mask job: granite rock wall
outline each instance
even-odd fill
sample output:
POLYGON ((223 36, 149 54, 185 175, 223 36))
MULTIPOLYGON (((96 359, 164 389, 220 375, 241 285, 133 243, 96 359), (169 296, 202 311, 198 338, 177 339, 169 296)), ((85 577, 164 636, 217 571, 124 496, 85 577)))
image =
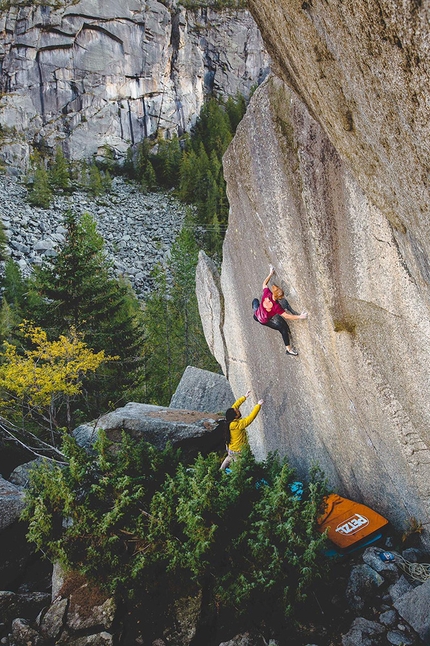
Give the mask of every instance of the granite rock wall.
POLYGON ((430 307, 426 282, 415 264, 408 262, 412 234, 401 232, 362 188, 353 171, 295 91, 274 75, 255 94, 224 160, 231 209, 220 278, 202 255, 199 265, 197 293, 207 340, 237 395, 248 387, 265 400, 262 412, 249 428, 250 445, 259 459, 275 449, 288 456, 301 477, 317 462, 326 473, 332 486, 341 494, 372 506, 400 527, 407 527, 413 516, 427 528, 430 519, 429 376, 430 307), (289 302, 296 311, 308 310, 310 318, 290 323, 293 342, 300 354, 297 358, 286 356, 280 334, 253 321, 251 302, 259 294, 270 263, 277 267, 276 282, 282 286, 289 302))
MULTIPOLYGON (((400 527, 408 527, 413 517, 423 524, 425 541, 429 544, 430 498, 430 406, 428 397, 430 376, 429 148, 428 94, 429 80, 429 2, 420 2, 328 3, 323 0, 292 2, 285 0, 250 0, 249 5, 272 60, 273 76, 257 91, 224 161, 231 210, 220 279, 201 258, 201 285, 220 286, 214 317, 203 318, 207 337, 236 394, 249 384, 266 403, 249 432, 251 446, 260 458, 275 449, 287 455, 302 475, 315 461, 325 470, 333 487, 340 493, 373 506, 400 527), (293 340, 299 351, 299 358, 285 356, 280 335, 252 320, 251 300, 259 294, 270 262, 277 268, 277 278, 295 311, 309 310, 309 320, 291 323, 293 340)), ((209 312, 199 294, 201 313, 209 312)), ((210 295, 215 304, 216 288, 210 295)))
POLYGON ((174 1, 136 0, 112 1, 79 0, 56 8, 48 6, 14 6, 0 14, 0 123, 3 141, 1 157, 6 164, 19 167, 26 163, 33 144, 53 149, 59 144, 71 159, 88 158, 95 154, 103 157, 108 149, 118 158, 123 157, 130 146, 151 135, 170 136, 188 131, 197 118, 205 96, 212 92, 225 98, 239 93, 248 96, 251 88, 267 74, 269 62, 260 34, 249 12, 214 11, 210 9, 186 10, 174 1))

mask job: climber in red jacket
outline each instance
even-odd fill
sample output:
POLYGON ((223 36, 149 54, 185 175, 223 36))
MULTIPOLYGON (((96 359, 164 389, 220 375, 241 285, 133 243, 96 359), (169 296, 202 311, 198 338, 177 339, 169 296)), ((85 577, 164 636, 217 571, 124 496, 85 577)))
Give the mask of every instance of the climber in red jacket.
POLYGON ((261 324, 277 330, 281 333, 286 349, 286 355, 298 356, 298 352, 290 345, 290 333, 287 321, 290 320, 307 319, 308 315, 305 311, 299 314, 293 313, 287 302, 288 312, 277 302, 284 297, 284 293, 280 287, 274 284, 269 289, 268 284, 275 271, 272 265, 269 265, 270 273, 265 279, 262 286, 263 291, 261 299, 261 303, 256 297, 253 301, 252 305, 254 312, 254 319, 261 324))

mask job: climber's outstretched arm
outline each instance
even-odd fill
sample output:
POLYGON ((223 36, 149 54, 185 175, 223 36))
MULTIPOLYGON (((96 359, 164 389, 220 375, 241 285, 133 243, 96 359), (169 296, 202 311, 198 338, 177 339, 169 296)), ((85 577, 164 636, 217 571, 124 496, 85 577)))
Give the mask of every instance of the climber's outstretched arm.
POLYGON ((270 279, 275 272, 274 268, 270 264, 270 272, 263 282, 262 287, 263 291, 266 288, 270 279))
POLYGON ((297 315, 292 314, 288 312, 284 312, 284 313, 280 315, 286 320, 293 320, 304 319, 308 318, 308 312, 304 311, 297 315))

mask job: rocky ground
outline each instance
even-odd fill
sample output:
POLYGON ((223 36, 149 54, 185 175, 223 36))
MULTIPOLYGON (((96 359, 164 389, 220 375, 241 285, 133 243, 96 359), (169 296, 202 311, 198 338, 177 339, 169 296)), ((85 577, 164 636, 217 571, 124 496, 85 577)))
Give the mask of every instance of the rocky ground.
POLYGON ((96 221, 98 230, 105 240, 107 255, 113 263, 115 274, 128 277, 138 297, 143 299, 152 288, 151 273, 155 266, 165 260, 173 242, 180 230, 185 213, 185 207, 168 194, 162 193, 142 194, 135 185, 120 178, 114 178, 112 193, 95 198, 79 191, 69 195, 56 195, 50 209, 34 208, 26 201, 27 191, 24 185, 14 177, 0 176, 0 215, 8 237, 11 256, 16 260, 25 276, 30 273, 33 266, 41 264, 44 258, 54 257, 64 240, 63 216, 68 209, 78 214, 89 212, 96 221))

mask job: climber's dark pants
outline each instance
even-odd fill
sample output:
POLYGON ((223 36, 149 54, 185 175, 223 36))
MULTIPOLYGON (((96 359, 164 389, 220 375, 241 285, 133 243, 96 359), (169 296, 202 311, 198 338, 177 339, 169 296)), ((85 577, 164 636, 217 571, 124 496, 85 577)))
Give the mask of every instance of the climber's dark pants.
MULTIPOLYGON (((261 325, 264 325, 280 332, 282 336, 285 346, 290 346, 290 332, 289 327, 287 323, 283 317, 277 314, 266 323, 261 325)), ((255 313, 259 306, 259 301, 256 297, 252 302, 252 306, 255 313)), ((259 322, 254 312, 254 319, 259 322)))

